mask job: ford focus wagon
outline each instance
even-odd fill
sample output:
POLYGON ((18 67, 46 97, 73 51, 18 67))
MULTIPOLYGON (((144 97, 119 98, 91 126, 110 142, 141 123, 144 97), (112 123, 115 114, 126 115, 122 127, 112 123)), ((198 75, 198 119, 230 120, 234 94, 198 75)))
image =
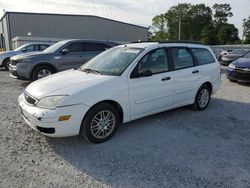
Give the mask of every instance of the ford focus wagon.
POLYGON ((24 120, 34 129, 45 135, 55 137, 62 137, 79 135, 90 141, 97 143, 103 142, 111 138, 115 133, 119 124, 164 111, 186 105, 190 105, 197 110, 204 110, 208 105, 210 101, 210 96, 218 90, 221 84, 220 75, 220 67, 219 63, 209 47, 195 44, 175 43, 136 43, 134 44, 121 45, 110 49, 100 54, 80 67, 55 74, 31 83, 19 97, 19 103, 24 120))

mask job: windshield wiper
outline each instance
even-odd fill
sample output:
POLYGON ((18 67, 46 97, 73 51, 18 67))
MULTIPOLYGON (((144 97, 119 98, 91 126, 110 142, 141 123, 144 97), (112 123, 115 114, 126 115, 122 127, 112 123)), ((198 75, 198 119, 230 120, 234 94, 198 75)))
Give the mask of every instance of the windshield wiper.
POLYGON ((102 75, 99 71, 92 69, 80 69, 84 72, 90 73, 94 73, 97 74, 102 75))

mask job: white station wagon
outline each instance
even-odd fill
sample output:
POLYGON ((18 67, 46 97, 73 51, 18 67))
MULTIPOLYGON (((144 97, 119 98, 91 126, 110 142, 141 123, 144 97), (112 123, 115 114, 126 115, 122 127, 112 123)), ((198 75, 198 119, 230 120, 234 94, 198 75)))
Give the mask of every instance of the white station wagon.
POLYGON ((92 142, 97 143, 103 142, 111 138, 115 133, 119 124, 164 111, 186 105, 191 105, 198 110, 203 110, 208 106, 210 99, 210 95, 217 91, 221 85, 220 72, 220 66, 218 62, 209 47, 201 45, 185 43, 135 43, 115 47, 105 51, 77 69, 73 69, 52 75, 31 83, 19 97, 19 104, 21 108, 22 116, 28 125, 45 135, 55 137, 62 137, 79 135, 92 142))

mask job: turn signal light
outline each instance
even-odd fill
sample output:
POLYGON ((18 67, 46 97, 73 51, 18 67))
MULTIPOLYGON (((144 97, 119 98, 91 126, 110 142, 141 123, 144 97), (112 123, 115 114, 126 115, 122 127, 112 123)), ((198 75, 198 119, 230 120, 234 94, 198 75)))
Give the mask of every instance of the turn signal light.
POLYGON ((71 115, 66 115, 64 116, 60 116, 58 119, 58 121, 66 121, 70 119, 71 115))

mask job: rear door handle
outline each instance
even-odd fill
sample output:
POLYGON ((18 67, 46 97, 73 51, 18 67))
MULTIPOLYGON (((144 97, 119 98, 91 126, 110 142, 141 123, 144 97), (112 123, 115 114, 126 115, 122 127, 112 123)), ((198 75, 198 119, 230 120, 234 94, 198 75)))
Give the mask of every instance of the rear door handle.
POLYGON ((199 73, 199 70, 195 70, 191 73, 195 74, 199 73))
POLYGON ((162 81, 167 81, 171 79, 171 77, 165 77, 160 80, 162 81))

